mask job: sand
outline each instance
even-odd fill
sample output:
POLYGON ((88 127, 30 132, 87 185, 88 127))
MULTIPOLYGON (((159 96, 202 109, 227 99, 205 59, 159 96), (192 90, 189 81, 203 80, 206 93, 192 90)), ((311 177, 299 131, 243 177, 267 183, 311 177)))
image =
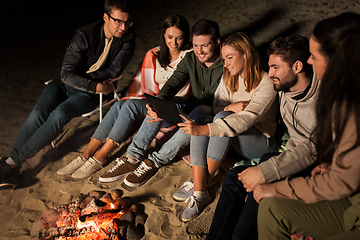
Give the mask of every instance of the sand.
MULTIPOLYGON (((211 190, 212 201, 196 219, 186 223, 181 222, 181 211, 187 204, 174 201, 171 196, 184 181, 191 180, 191 169, 186 162, 178 159, 162 168, 143 186, 133 189, 125 187, 121 180, 113 183, 106 184, 98 182, 98 177, 112 166, 115 158, 124 154, 132 136, 108 158, 109 165, 92 176, 82 180, 75 180, 70 177, 57 176, 56 171, 70 161, 85 149, 90 137, 98 124, 98 114, 87 118, 77 117, 65 126, 64 131, 56 140, 55 148, 47 146, 23 165, 21 177, 22 181, 20 188, 13 190, 0 190, 0 239, 30 239, 35 223, 41 216, 44 210, 60 204, 68 203, 73 196, 93 190, 106 190, 120 188, 124 190, 124 196, 130 196, 138 205, 143 205, 148 218, 146 222, 144 239, 203 239, 207 234, 220 191, 221 182, 224 172, 220 171, 211 190)), ((13 146, 17 133, 45 87, 44 82, 55 76, 59 71, 67 44, 74 31, 79 27, 102 17, 102 0, 95 3, 87 1, 73 1, 65 0, 48 3, 44 1, 36 4, 28 1, 10 1, 2 4, 1 13, 0 82, 0 156, 8 156, 13 146)), ((133 26, 137 33, 136 52, 132 61, 124 73, 124 78, 131 79, 147 50, 157 45, 161 23, 168 16, 176 13, 184 16, 191 26, 199 19, 207 18, 219 22, 222 37, 234 31, 243 31, 253 39, 266 63, 265 47, 279 35, 300 34, 309 37, 314 24, 321 19, 346 11, 360 12, 359 0, 323 0, 319 1, 309 0, 223 0, 211 1, 207 0, 153 1, 138 0, 134 9, 133 26)))

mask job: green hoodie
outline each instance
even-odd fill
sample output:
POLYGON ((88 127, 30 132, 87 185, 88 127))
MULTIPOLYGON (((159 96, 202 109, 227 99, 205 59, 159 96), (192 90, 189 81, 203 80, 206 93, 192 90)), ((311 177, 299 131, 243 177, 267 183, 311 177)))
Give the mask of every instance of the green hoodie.
POLYGON ((219 56, 210 67, 206 67, 204 63, 200 63, 193 50, 185 55, 184 59, 178 64, 177 68, 159 92, 158 97, 168 100, 175 96, 177 92, 183 88, 190 79, 191 87, 191 93, 189 96, 191 103, 184 113, 189 113, 193 108, 199 105, 205 105, 212 106, 213 102, 214 94, 220 82, 223 71, 223 65, 221 61, 221 57, 219 56))

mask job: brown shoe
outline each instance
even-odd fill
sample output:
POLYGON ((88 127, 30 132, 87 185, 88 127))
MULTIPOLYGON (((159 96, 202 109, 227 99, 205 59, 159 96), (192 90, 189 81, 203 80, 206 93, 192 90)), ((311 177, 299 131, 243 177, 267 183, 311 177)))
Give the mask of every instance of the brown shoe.
POLYGON ((141 162, 137 169, 135 170, 127 176, 124 180, 124 182, 127 186, 132 187, 136 187, 140 186, 145 183, 148 179, 156 173, 158 169, 155 166, 151 160, 146 159, 142 162, 141 162))
POLYGON ((103 175, 99 177, 99 181, 102 182, 111 182, 116 181, 124 177, 125 177, 136 169, 141 164, 138 162, 135 164, 131 164, 131 163, 127 161, 127 157, 116 158, 116 163, 114 167, 111 168, 108 172, 103 175))

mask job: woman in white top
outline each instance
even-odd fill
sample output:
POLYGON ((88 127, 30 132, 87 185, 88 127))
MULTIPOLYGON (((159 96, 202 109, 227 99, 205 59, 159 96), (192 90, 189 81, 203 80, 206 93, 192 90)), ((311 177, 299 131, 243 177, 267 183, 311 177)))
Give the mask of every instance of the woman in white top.
MULTIPOLYGON (((146 115, 147 110, 146 106, 147 102, 144 98, 144 92, 155 95, 173 73, 177 65, 188 51, 189 41, 189 25, 184 17, 177 15, 172 15, 165 20, 162 25, 162 30, 160 38, 160 46, 149 50, 145 56, 142 64, 136 74, 132 83, 127 92, 127 96, 113 105, 96 130, 91 139, 84 152, 74 159, 66 166, 58 170, 57 175, 64 175, 72 174, 72 178, 82 178, 90 176, 101 168, 105 162, 106 157, 120 145, 124 140, 135 121, 142 122, 146 115)), ((100 181, 107 182, 118 180, 118 176, 112 176, 116 166, 122 164, 122 160, 117 158, 117 164, 107 173, 100 177, 100 181)), ((187 85, 179 94, 185 96, 189 88, 187 85)))
POLYGON ((192 183, 187 183, 172 196, 177 200, 185 200, 188 196, 190 201, 182 215, 182 221, 189 221, 198 215, 205 204, 211 200, 207 188, 231 146, 235 149, 242 159, 249 159, 260 158, 263 154, 274 150, 275 143, 272 137, 275 133, 277 108, 276 93, 273 87, 273 81, 260 67, 260 58, 254 44, 250 38, 242 33, 235 33, 224 39, 221 43, 221 55, 224 67, 222 80, 215 94, 213 109, 215 116, 212 122, 205 125, 199 125, 184 117, 187 122, 178 124, 187 134, 191 134, 190 149, 191 162, 193 177, 193 190, 187 191, 192 188, 192 183))

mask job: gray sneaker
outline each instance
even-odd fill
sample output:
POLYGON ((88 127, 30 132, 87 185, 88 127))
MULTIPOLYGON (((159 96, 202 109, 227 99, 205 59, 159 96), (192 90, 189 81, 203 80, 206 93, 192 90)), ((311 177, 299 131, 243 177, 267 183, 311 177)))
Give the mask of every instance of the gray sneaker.
POLYGON ((174 200, 179 201, 184 201, 193 195, 194 191, 194 184, 191 182, 185 182, 180 188, 180 189, 175 192, 172 197, 173 197, 174 200))
POLYGON ((73 173, 83 165, 87 160, 83 157, 80 154, 79 156, 72 160, 69 164, 62 168, 57 171, 57 174, 60 175, 66 175, 71 174, 73 173))
POLYGON ((185 209, 183 211, 182 216, 182 220, 185 222, 189 221, 198 216, 202 210, 205 204, 207 204, 211 199, 210 194, 207 192, 205 196, 202 198, 198 198, 194 196, 192 196, 186 200, 186 202, 190 201, 189 202, 185 209))
POLYGON ((83 165, 72 174, 72 177, 75 178, 80 179, 78 178, 83 178, 91 176, 92 174, 101 169, 104 163, 101 163, 94 158, 92 157, 90 157, 83 165))

